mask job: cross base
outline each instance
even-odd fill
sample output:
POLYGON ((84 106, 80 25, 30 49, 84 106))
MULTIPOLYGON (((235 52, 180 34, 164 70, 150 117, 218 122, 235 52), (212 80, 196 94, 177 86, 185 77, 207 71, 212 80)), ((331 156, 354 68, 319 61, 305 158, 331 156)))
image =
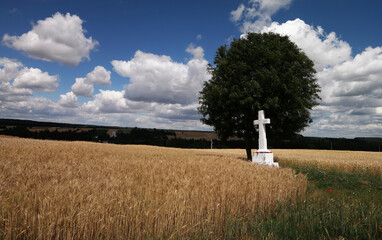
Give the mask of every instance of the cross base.
POLYGON ((257 151, 253 153, 252 163, 262 164, 266 164, 264 165, 279 167, 279 165, 278 163, 273 161, 273 154, 271 151, 267 150, 257 150, 257 151))

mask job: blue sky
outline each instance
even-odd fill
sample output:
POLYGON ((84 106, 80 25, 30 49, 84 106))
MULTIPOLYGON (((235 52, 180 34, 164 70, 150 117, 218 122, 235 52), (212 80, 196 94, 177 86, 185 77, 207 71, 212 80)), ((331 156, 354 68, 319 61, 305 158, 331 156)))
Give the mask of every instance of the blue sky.
POLYGON ((382 2, 378 0, 351 1, 337 0, 247 0, 243 1, 209 0, 156 1, 152 0, 69 1, 31 0, 10 1, 4 0, 0 12, 0 117, 62 122, 173 129, 212 130, 209 126, 201 125, 196 109, 198 93, 210 76, 206 70, 207 63, 212 63, 217 48, 249 32, 276 32, 290 37, 315 63, 317 78, 322 88, 322 104, 311 111, 314 122, 302 134, 310 136, 345 137, 368 136, 382 136, 382 31, 379 26, 382 21, 382 2))

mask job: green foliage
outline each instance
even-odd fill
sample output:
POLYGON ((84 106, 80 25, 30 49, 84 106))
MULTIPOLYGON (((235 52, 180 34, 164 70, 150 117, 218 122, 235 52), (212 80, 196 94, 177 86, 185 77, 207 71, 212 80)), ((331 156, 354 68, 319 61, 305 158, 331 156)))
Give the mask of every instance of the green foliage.
POLYGON ((365 198, 365 200, 369 200, 373 198, 379 199, 382 205, 382 199, 380 196, 382 189, 382 180, 379 176, 371 175, 367 173, 348 173, 339 171, 335 169, 328 170, 324 170, 319 168, 314 168, 307 166, 289 166, 297 172, 295 173, 301 173, 307 175, 310 183, 310 187, 315 190, 317 188, 323 190, 330 189, 334 190, 334 189, 338 190, 338 193, 347 194, 353 198, 355 197, 360 198, 365 198))
POLYGON ((243 137, 247 142, 247 149, 252 143, 253 137, 256 136, 256 130, 253 124, 253 120, 257 119, 258 110, 264 110, 267 117, 272 119, 272 124, 268 132, 272 135, 287 136, 302 130, 312 121, 309 110, 318 104, 320 88, 315 77, 314 63, 287 37, 271 33, 260 34, 256 33, 249 33, 246 38, 234 39, 230 47, 222 46, 218 49, 214 61, 215 66, 209 66, 212 77, 209 81, 205 82, 203 89, 200 94, 198 111, 204 116, 201 120, 205 124, 213 126, 221 138, 225 139, 231 136, 243 137))
POLYGON ((380 239, 382 234, 378 224, 381 220, 381 216, 379 212, 381 207, 376 207, 374 203, 339 199, 332 198, 324 201, 314 201, 310 200, 305 202, 298 206, 292 207, 286 212, 280 211, 278 215, 259 223, 253 230, 264 236, 270 235, 274 236, 270 239, 340 239, 341 237, 347 239, 380 239))
POLYGON ((117 137, 113 138, 112 138, 108 141, 112 143, 123 144, 145 144, 150 145, 165 146, 168 140, 168 136, 170 135, 174 135, 176 134, 172 131, 153 129, 149 129, 137 128, 137 127, 132 129, 128 132, 121 131, 117 132, 117 137))
POLYGON ((83 141, 106 140, 109 138, 107 134, 107 129, 98 129, 94 128, 88 131, 77 131, 80 129, 76 129, 64 131, 61 132, 57 130, 53 131, 49 131, 48 129, 41 131, 36 132, 30 131, 27 127, 21 126, 18 126, 1 131, 1 134, 21 137, 25 138, 44 139, 56 140, 75 141, 83 141))

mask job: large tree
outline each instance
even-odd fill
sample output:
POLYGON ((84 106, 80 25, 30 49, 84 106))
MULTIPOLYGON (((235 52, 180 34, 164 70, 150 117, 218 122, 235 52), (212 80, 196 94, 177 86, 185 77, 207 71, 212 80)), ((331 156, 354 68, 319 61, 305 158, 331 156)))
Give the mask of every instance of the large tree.
POLYGON ((252 122, 257 119, 258 110, 264 110, 266 117, 271 119, 271 125, 267 127, 267 134, 274 137, 285 138, 301 131, 312 122, 310 111, 314 106, 318 105, 320 88, 315 77, 314 63, 287 37, 272 33, 250 33, 245 37, 231 41, 230 47, 224 46, 219 47, 214 58, 214 66, 210 65, 209 69, 212 77, 209 81, 205 82, 199 98, 199 111, 204 117, 200 120, 205 124, 213 126, 218 135, 223 139, 234 136, 242 138, 246 141, 247 159, 251 160, 251 149, 254 145, 254 140, 257 135, 257 130, 252 122))

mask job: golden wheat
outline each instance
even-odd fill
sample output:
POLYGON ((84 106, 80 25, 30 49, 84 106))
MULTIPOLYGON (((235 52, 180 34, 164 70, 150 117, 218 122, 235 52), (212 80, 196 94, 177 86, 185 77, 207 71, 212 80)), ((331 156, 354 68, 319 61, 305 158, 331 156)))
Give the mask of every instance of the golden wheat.
MULTIPOLYGON (((315 150, 293 149, 271 149, 275 157, 275 161, 277 161, 285 166, 294 165, 307 165, 327 169, 334 169, 346 172, 358 172, 376 175, 377 176, 382 176, 382 152, 349 151, 327 150, 315 150)), ((242 151, 234 149, 215 149, 213 150, 208 150, 206 154, 210 154, 234 157, 244 159, 245 154, 242 151)), ((200 152, 205 150, 196 150, 200 152)))
POLYGON ((288 200, 293 202, 305 195, 306 181, 305 176, 297 175, 290 169, 280 169, 256 165, 240 160, 245 151, 191 150, 129 145, 125 146, 79 142, 67 142, 32 140, 16 138, 0 137, 0 239, 144 239, 153 237, 166 238, 190 236, 197 233, 215 239, 222 237, 229 221, 248 217, 255 214, 268 214, 274 211, 278 202, 288 200))
POLYGON ((372 152, 350 151, 319 150, 284 150, 278 149, 273 151, 279 162, 287 165, 291 165, 295 164, 300 165, 309 165, 325 169, 335 169, 340 170, 346 172, 361 172, 378 176, 382 176, 382 152, 372 152))

